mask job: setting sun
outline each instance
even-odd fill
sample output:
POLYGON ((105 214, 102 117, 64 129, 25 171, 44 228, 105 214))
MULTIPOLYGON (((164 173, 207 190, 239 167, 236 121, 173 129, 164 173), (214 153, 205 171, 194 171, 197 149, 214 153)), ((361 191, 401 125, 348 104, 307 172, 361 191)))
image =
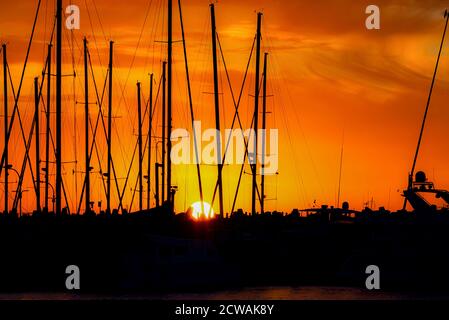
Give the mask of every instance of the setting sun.
POLYGON ((214 218, 215 213, 214 212, 213 208, 211 208, 210 204, 206 202, 203 202, 204 209, 204 213, 203 214, 203 209, 201 203, 201 201, 197 201, 199 202, 196 202, 191 205, 192 213, 192 217, 195 219, 203 218, 207 219, 214 218))

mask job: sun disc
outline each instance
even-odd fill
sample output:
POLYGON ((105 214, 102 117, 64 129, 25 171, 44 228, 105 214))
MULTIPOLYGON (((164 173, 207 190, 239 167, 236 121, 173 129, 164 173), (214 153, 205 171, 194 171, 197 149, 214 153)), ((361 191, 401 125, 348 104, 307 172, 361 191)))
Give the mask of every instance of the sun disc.
POLYGON ((206 202, 203 202, 203 206, 201 202, 202 201, 197 201, 191 205, 192 212, 192 216, 194 219, 198 219, 202 218, 209 219, 214 217, 214 212, 213 208, 211 208, 210 204, 206 202), (204 206, 204 211, 203 213, 203 208, 204 206))

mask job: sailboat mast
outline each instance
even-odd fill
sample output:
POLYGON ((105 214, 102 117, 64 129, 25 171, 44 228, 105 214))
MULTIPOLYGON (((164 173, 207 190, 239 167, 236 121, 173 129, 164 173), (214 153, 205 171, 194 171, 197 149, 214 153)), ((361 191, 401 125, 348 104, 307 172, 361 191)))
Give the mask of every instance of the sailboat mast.
POLYGON ((85 198, 85 213, 90 213, 90 173, 89 138, 89 94, 88 71, 88 59, 87 44, 87 40, 88 39, 84 38, 84 71, 85 79, 84 77, 85 83, 85 193, 86 191, 85 198))
POLYGON ((168 72, 167 103, 167 187, 167 196, 171 214, 173 211, 174 205, 172 202, 171 188, 171 150, 172 146, 171 141, 172 119, 172 43, 173 45, 172 36, 172 18, 173 14, 172 5, 172 0, 168 0, 168 26, 167 30, 168 34, 168 47, 167 54, 168 68, 168 72))
MULTIPOLYGON (((159 170, 161 166, 161 164, 157 162, 155 164, 155 195, 156 207, 158 207, 160 206, 159 187, 159 170)), ((156 153, 156 162, 157 160, 157 151, 156 153)))
POLYGON ((164 204, 165 198, 165 178, 166 156, 165 158, 166 150, 166 73, 167 63, 165 60, 163 63, 162 89, 163 87, 162 94, 162 164, 161 171, 162 169, 161 176, 162 183, 161 190, 161 200, 162 204, 164 204))
POLYGON ((151 74, 150 77, 150 84, 149 105, 149 119, 148 140, 148 160, 147 169, 148 167, 147 174, 147 207, 148 211, 150 209, 151 187, 151 179, 150 181, 151 173, 151 150, 152 124, 153 102, 153 74, 151 74))
MULTIPOLYGON (((432 93, 440 59, 442 50, 447 29, 449 18, 449 14, 446 9, 444 16, 446 20, 444 29, 440 46, 434 71, 429 93, 425 110, 422 123, 418 140, 417 147, 415 153, 411 170, 409 176, 408 187, 409 191, 412 187, 413 177, 416 165, 417 160, 422 139, 424 129, 426 121, 432 93)), ((407 199, 408 198, 404 197, 403 210, 406 210, 407 199)))
POLYGON ((50 143, 50 125, 51 95, 50 97, 51 91, 51 65, 52 45, 50 44, 48 45, 47 64, 47 91, 46 126, 46 133, 45 156, 45 207, 48 213, 50 211, 48 206, 49 192, 49 165, 50 143))
POLYGON ((56 40, 57 44, 56 51, 56 214, 61 216, 61 203, 62 199, 61 195, 62 183, 62 137, 61 133, 62 119, 62 53, 62 0, 57 0, 57 9, 56 17, 57 21, 56 32, 56 40))
POLYGON ((35 106, 35 113, 34 117, 35 125, 35 145, 36 159, 35 157, 36 165, 36 211, 39 213, 41 210, 40 199, 40 151, 39 134, 40 136, 39 127, 39 90, 38 77, 34 77, 34 82, 35 106))
POLYGON ((216 26, 214 4, 210 4, 211 19, 212 37, 213 64, 214 84, 214 91, 215 113, 215 118, 217 134, 216 138, 217 148, 217 158, 218 180, 219 203, 220 209, 220 215, 222 218, 224 214, 223 207, 223 201, 222 178, 222 159, 221 148, 220 125, 219 98, 218 85, 218 69, 217 56, 216 33, 216 26))
POLYGON ((8 79, 7 78, 7 53, 6 44, 2 44, 3 56, 3 65, 4 87, 4 134, 5 132, 4 139, 5 137, 4 146, 5 163, 4 167, 5 169, 4 186, 5 194, 4 192, 5 202, 5 208, 4 213, 8 215, 8 167, 9 163, 8 156, 8 98, 7 87, 8 89, 7 83, 8 79))
POLYGON ((113 65, 113 41, 110 41, 109 64, 109 77, 108 108, 108 140, 107 138, 108 146, 108 150, 107 173, 107 206, 106 213, 109 214, 111 213, 111 167, 112 157, 111 153, 112 151, 111 147, 112 147, 111 141, 112 135, 112 87, 113 65))
POLYGON ((259 12, 257 15, 257 23, 256 46, 256 63, 255 86, 255 92, 254 97, 255 101, 254 116, 254 142, 252 172, 252 215, 256 215, 256 202, 257 180, 257 148, 258 140, 257 136, 258 126, 259 100, 259 89, 260 67, 260 56, 261 34, 261 25, 262 13, 259 12))
POLYGON ((139 211, 142 211, 143 207, 143 177, 142 164, 143 156, 142 158, 143 153, 142 136, 142 120, 141 99, 141 83, 137 81, 137 87, 138 109, 138 137, 139 159, 139 163, 138 161, 139 169, 139 211))
POLYGON ((266 109, 267 87, 267 65, 268 53, 264 53, 264 59, 263 82, 263 104, 262 133, 262 153, 261 176, 261 197, 260 201, 261 207, 261 213, 264 213, 265 188, 265 169, 264 171, 265 163, 266 138, 266 109))
POLYGON ((196 131, 194 127, 194 122, 195 120, 193 108, 193 102, 191 88, 187 52, 185 37, 182 11, 181 0, 178 0, 178 4, 180 21, 182 36, 182 40, 183 46, 185 67, 187 83, 189 101, 191 121, 192 121, 193 134, 195 153, 196 166, 199 191, 200 200, 201 204, 201 211, 204 212, 204 201, 201 174, 201 170, 199 158, 198 143, 197 139, 198 139, 196 131))

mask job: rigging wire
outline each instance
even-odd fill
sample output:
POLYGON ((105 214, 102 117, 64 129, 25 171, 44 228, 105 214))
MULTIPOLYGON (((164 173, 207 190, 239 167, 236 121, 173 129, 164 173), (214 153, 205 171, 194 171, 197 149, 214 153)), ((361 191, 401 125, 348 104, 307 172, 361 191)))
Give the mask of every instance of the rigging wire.
MULTIPOLYGON (((6 139, 7 143, 9 141, 12 129, 14 122, 16 112, 20 118, 18 107, 18 101, 20 97, 22 87, 25 73, 27 64, 29 57, 31 46, 33 40, 40 9, 41 5, 41 0, 39 0, 38 3, 35 16, 31 33, 30 38, 28 44, 27 51, 21 76, 19 86, 17 92, 17 96, 15 97, 15 101, 10 121, 10 124, 8 129, 8 133, 6 139)), ((0 176, 5 165, 5 150, 2 155, 1 163, 0 168, 0 176)), ((23 144, 26 146, 26 139, 23 144)), ((33 180, 34 182, 34 175, 33 180)))

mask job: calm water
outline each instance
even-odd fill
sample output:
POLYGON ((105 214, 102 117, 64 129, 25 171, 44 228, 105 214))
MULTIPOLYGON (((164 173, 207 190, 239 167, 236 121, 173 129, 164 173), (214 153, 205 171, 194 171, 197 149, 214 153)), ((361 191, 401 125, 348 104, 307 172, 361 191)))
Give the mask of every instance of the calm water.
POLYGON ((247 288, 236 290, 231 290, 203 293, 164 294, 128 295, 90 295, 88 294, 80 295, 65 293, 35 293, 13 294, 0 294, 0 299, 29 300, 69 300, 124 299, 149 299, 184 300, 285 300, 392 300, 415 299, 429 299, 433 298, 442 299, 449 299, 449 295, 440 295, 430 297, 422 294, 412 293, 399 293, 393 292, 371 291, 355 288, 331 287, 261 287, 259 288, 247 288))

